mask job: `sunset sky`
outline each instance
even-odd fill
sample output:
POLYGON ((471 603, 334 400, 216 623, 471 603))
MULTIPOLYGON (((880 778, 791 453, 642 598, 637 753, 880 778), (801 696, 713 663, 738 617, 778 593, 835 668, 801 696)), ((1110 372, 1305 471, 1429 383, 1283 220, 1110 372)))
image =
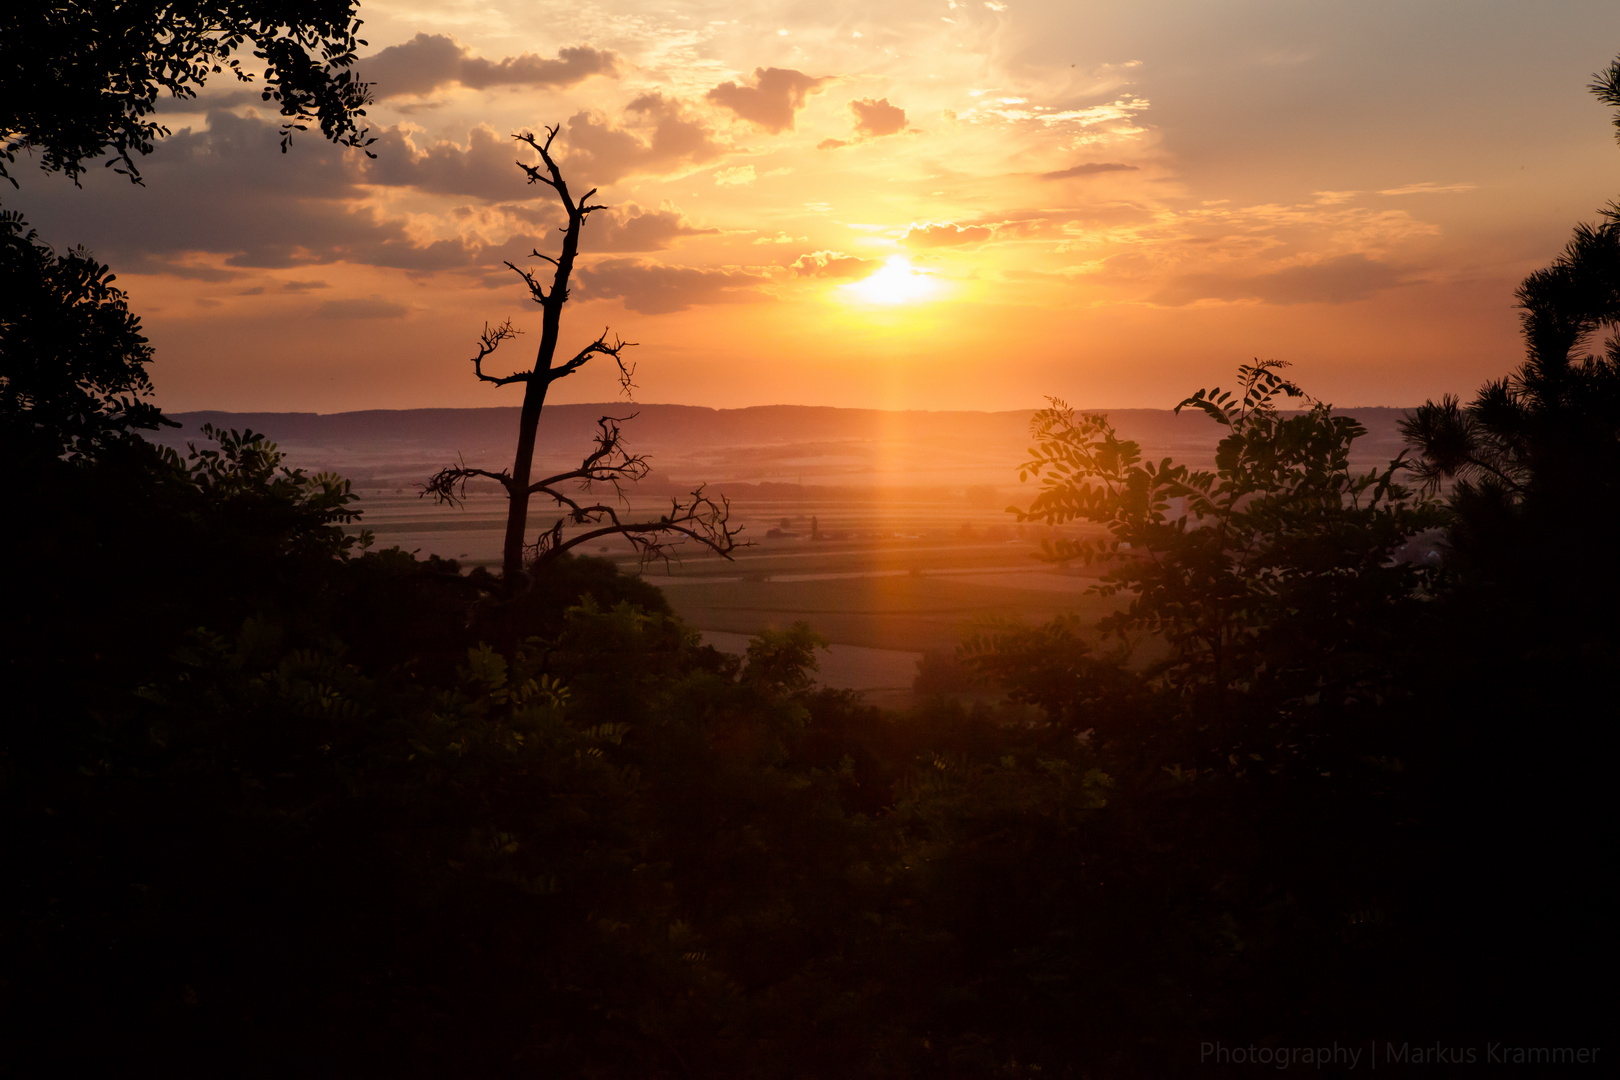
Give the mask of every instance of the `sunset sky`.
MULTIPOLYGON (((569 183, 612 207, 589 220, 564 343, 580 345, 608 326, 637 345, 638 400, 728 407, 777 403, 928 409, 1026 409, 1051 393, 1087 407, 1167 406, 1253 357, 1290 360, 1305 387, 1338 404, 1412 404, 1447 391, 1467 394, 1520 359, 1512 287, 1620 190, 1620 156, 1607 113, 1585 86, 1620 50, 1620 3, 1600 2, 1085 2, 1078 0, 900 0, 893 2, 369 2, 362 3, 375 161, 304 135, 279 154, 277 119, 226 77, 163 114, 175 133, 142 163, 144 189, 97 169, 82 188, 19 166, 22 190, 4 195, 58 248, 82 243, 115 268, 159 351, 153 374, 166 409, 316 410, 517 404, 520 393, 476 384, 468 361, 485 320, 534 329, 498 354, 514 367, 532 361, 540 314, 504 261, 556 248, 550 191, 524 185, 512 132, 560 123, 557 145, 569 183)), ((610 401, 618 389, 609 363, 557 384, 554 401, 610 401)))

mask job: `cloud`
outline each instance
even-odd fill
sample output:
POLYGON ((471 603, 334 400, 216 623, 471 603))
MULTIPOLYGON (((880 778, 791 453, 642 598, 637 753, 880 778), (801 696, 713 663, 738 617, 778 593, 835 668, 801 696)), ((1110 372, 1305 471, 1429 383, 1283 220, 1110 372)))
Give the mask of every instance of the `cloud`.
POLYGON ((1203 299, 1232 301, 1253 300, 1275 305, 1310 303, 1343 304, 1361 300, 1402 283, 1394 268, 1358 253, 1251 276, 1208 274, 1187 275, 1177 278, 1150 297, 1151 302, 1163 306, 1181 306, 1203 299))
POLYGON ((861 99, 852 101, 848 104, 856 116, 855 129, 861 137, 869 139, 898 133, 905 129, 907 121, 904 110, 891 104, 885 99, 861 99))
POLYGON ((571 177, 590 186, 611 183, 627 176, 670 173, 712 160, 726 151, 705 125, 687 115, 679 101, 654 92, 637 97, 625 109, 629 124, 618 124, 594 112, 582 111, 569 118, 566 135, 566 163, 571 177))
POLYGON ((987 226, 961 226, 948 222, 935 224, 930 222, 910 227, 902 242, 915 249, 935 248, 987 241, 992 237, 992 230, 987 226))
POLYGON ((765 298, 757 287, 765 283, 765 277, 748 271, 667 266, 626 259, 608 259, 581 271, 582 293, 590 299, 621 299, 628 310, 644 314, 657 314, 681 311, 697 305, 746 302, 765 298))
POLYGON ((150 252, 144 252, 132 259, 123 262, 121 269, 128 273, 141 274, 164 275, 185 279, 217 283, 232 280, 242 276, 240 271, 222 269, 214 266, 190 264, 179 259, 150 252))
MULTIPOLYGON (((1081 131, 1100 125, 1117 125, 1132 122, 1138 113, 1151 107, 1147 100, 1128 95, 1112 102, 1080 108, 1063 108, 1032 103, 1024 97, 985 96, 981 100, 981 104, 957 114, 956 119, 964 123, 1001 122, 1010 123, 1028 129, 1064 129, 1081 131)), ((969 91, 975 97, 990 93, 986 91, 969 91)))
POLYGON ((797 70, 774 68, 757 68, 754 73, 755 86, 747 86, 728 81, 707 92, 706 100, 730 110, 738 116, 771 133, 793 130, 796 111, 804 106, 807 95, 820 89, 830 79, 811 77, 797 70))
POLYGON ((718 234, 717 228, 698 228, 687 222, 678 209, 667 204, 660 210, 644 210, 635 203, 591 215, 581 245, 591 252, 628 252, 662 250, 682 237, 718 234))
POLYGON ((373 93, 380 99, 399 95, 431 93, 441 87, 457 83, 470 88, 481 89, 497 85, 519 85, 560 88, 572 86, 594 75, 617 75, 621 64, 615 54, 586 45, 562 48, 554 60, 528 53, 496 62, 472 56, 467 48, 448 36, 419 33, 408 42, 390 47, 357 63, 358 77, 373 84, 373 93))
POLYGON ((1378 194, 1386 196, 1400 196, 1420 194, 1433 194, 1456 193, 1474 190, 1478 186, 1468 182, 1447 185, 1443 185, 1431 182, 1419 182, 1398 187, 1379 191, 1378 194))
POLYGON ((796 276, 839 279, 859 277, 882 265, 882 260, 865 259, 835 251, 823 250, 801 256, 790 265, 796 276))
POLYGON ((839 148, 850 144, 847 141, 838 139, 828 138, 817 144, 817 150, 829 150, 839 148))
POLYGON ((738 186, 751 185, 757 179, 754 167, 750 164, 737 167, 720 169, 713 174, 715 183, 720 186, 738 186))
POLYGON ((291 154, 280 154, 280 125, 257 117, 211 111, 207 131, 184 130, 164 140, 163 152, 143 165, 147 186, 137 187, 110 175, 98 181, 93 200, 64 183, 40 187, 35 193, 30 219, 67 243, 85 242, 116 266, 140 264, 144 271, 214 279, 221 271, 197 266, 193 252, 222 256, 225 267, 277 268, 345 262, 420 271, 465 268, 475 261, 479 248, 459 238, 420 245, 406 230, 404 220, 387 218, 363 205, 361 157, 318 140, 306 140, 291 154))
POLYGON ((282 288, 285 292, 300 293, 314 290, 330 288, 329 284, 322 280, 289 280, 283 283, 282 288))
POLYGON ((368 182, 388 186, 410 186, 426 192, 471 196, 490 202, 524 200, 537 194, 515 163, 519 155, 511 141, 484 124, 470 130, 465 147, 447 140, 436 142, 421 150, 412 143, 408 134, 395 127, 384 130, 373 148, 378 157, 366 164, 365 177, 368 182))
POLYGON ((385 319, 402 317, 410 311, 407 305, 374 296, 369 298, 357 298, 325 301, 314 310, 316 317, 326 319, 385 319))
POLYGON ((1066 169, 1040 174, 1040 178, 1046 180, 1057 180, 1090 176, 1112 172, 1139 171, 1138 167, 1122 163, 1084 163, 1066 169))

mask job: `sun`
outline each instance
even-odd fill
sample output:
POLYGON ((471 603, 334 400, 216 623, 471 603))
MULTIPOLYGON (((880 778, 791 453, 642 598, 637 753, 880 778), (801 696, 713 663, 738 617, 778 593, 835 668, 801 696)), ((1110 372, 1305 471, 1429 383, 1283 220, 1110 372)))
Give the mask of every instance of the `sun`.
POLYGON ((942 290, 941 285, 932 275, 915 270, 906 256, 896 255, 887 259, 883 267, 862 280, 838 287, 846 298, 873 304, 894 305, 927 301, 938 296, 942 290))

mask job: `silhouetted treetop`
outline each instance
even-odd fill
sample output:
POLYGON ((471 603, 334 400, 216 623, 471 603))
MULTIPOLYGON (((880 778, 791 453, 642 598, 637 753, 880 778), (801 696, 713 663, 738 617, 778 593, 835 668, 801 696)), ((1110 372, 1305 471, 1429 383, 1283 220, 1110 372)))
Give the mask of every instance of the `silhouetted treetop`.
MULTIPOLYGON (((1452 481, 1452 500, 1465 526, 1479 528, 1486 518, 1499 519, 1539 493, 1568 508, 1592 498, 1605 486, 1611 486, 1620 457, 1620 338, 1610 336, 1599 355, 1589 354, 1595 335, 1620 326, 1620 207, 1611 203, 1599 224, 1581 224, 1554 263, 1527 276, 1517 291, 1528 358, 1510 375, 1486 384, 1468 406, 1452 395, 1424 405, 1402 426, 1410 442, 1421 451, 1415 469, 1430 487, 1452 481)), ((1603 103, 1620 107, 1620 59, 1590 87, 1603 103)))
POLYGON ((1616 58, 1604 71, 1594 74, 1590 90, 1602 103, 1617 109, 1613 121, 1617 130, 1616 137, 1620 142, 1620 58, 1616 58))
POLYGON ((153 353, 111 272, 79 248, 61 256, 37 238, 16 212, 0 211, 0 440, 9 452, 39 451, 52 456, 86 454, 134 429, 154 430, 165 422, 156 406, 141 400, 153 391, 146 367, 153 353))
POLYGON ((283 151, 294 133, 317 123, 326 139, 362 149, 372 141, 358 122, 369 100, 368 85, 355 80, 350 69, 361 41, 354 0, 46 0, 9 6, 0 19, 0 175, 16 183, 7 170, 19 150, 39 150, 43 170, 64 172, 76 181, 87 162, 110 150, 109 166, 140 183, 134 156, 152 152, 154 139, 167 135, 169 129, 151 119, 161 93, 190 99, 209 77, 228 70, 243 84, 256 80, 238 53, 246 46, 262 65, 261 97, 277 104, 283 118, 283 151))

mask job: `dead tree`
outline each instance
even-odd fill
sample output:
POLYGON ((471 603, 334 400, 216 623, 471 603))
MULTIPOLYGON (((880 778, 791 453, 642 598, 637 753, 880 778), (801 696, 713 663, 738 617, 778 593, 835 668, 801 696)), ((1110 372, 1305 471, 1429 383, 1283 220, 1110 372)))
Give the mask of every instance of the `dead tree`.
POLYGON ((655 518, 636 522, 620 514, 627 506, 625 487, 650 473, 649 459, 624 448, 619 425, 631 417, 601 417, 594 447, 577 466, 537 480, 531 476, 539 421, 550 384, 578 370, 595 355, 611 356, 618 365, 622 385, 628 395, 634 368, 626 365, 622 351, 632 345, 604 332, 564 363, 555 363, 561 315, 578 249, 581 228, 590 214, 605 207, 591 204, 596 188, 574 199, 550 150, 559 128, 551 126, 542 141, 527 131, 513 137, 537 151, 541 165, 518 163, 530 181, 552 187, 567 215, 560 254, 555 258, 533 250, 531 255, 555 267, 549 289, 530 271, 506 262, 523 280, 543 312, 542 337, 532 369, 503 376, 485 374, 482 364, 501 344, 521 333, 508 321, 495 328, 485 325, 473 363, 477 379, 497 386, 526 385, 513 467, 498 472, 461 465, 444 468, 424 485, 421 493, 455 505, 464 498, 467 481, 480 477, 500 483, 510 500, 503 549, 503 575, 510 589, 523 588, 526 554, 530 566, 541 565, 580 545, 612 535, 623 536, 645 558, 668 558, 672 546, 689 539, 729 559, 741 529, 730 524, 728 500, 707 495, 701 485, 685 497, 671 499, 670 510, 655 518), (529 503, 537 495, 552 499, 561 514, 531 545, 525 542, 529 503), (570 525, 584 529, 565 538, 564 527, 570 525), (596 496, 611 490, 610 500, 596 496))

